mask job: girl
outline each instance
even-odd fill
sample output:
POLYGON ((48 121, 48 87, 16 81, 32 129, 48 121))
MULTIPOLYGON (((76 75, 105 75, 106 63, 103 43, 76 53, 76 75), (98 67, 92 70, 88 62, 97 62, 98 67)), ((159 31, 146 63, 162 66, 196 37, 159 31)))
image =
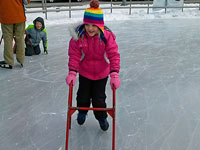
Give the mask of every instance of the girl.
MULTIPOLYGON (((99 0, 92 0, 90 3, 90 7, 85 10, 83 21, 84 23, 75 28, 72 39, 70 40, 68 53, 69 57, 68 68, 69 66, 69 72, 66 78, 66 82, 68 85, 72 82, 73 86, 75 84, 77 71, 79 74, 79 86, 77 94, 77 107, 89 107, 92 102, 93 107, 97 107, 106 108, 106 103, 105 101, 106 97, 105 90, 107 81, 109 74, 111 78, 110 83, 112 88, 118 88, 120 85, 120 80, 118 75, 120 68, 120 56, 118 52, 118 46, 115 40, 115 36, 108 28, 104 27, 103 15, 103 11, 99 7, 99 0)), ((107 120, 107 113, 104 111, 94 111, 95 118, 99 121, 100 126, 103 131, 105 131, 109 128, 109 124, 107 120)), ((77 121, 80 126, 85 122, 87 110, 79 110, 77 121)))

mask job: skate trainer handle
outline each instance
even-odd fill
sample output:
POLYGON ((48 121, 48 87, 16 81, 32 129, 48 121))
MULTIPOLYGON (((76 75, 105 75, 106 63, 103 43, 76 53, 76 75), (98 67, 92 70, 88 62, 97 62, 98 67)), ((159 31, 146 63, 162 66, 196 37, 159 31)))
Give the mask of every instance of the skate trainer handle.
POLYGON ((73 113, 77 110, 89 110, 102 111, 106 111, 113 119, 113 125, 112 142, 112 150, 115 150, 115 112, 116 96, 116 89, 114 88, 112 89, 113 93, 113 107, 111 108, 98 108, 82 107, 72 107, 72 102, 73 88, 72 81, 69 86, 68 104, 67 120, 66 137, 66 141, 65 150, 68 150, 69 138, 69 129, 71 129, 71 117, 73 113))

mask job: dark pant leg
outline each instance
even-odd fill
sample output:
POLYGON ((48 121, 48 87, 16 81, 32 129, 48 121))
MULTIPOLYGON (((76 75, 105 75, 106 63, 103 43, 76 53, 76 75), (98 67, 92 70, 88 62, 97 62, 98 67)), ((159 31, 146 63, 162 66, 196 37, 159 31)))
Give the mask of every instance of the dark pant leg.
MULTIPOLYGON (((77 94, 77 107, 90 107, 91 99, 91 90, 92 80, 90 80, 80 75, 79 76, 79 86, 77 94)), ((85 113, 86 115, 87 111, 88 110, 79 110, 80 113, 85 113)))
POLYGON ((25 56, 31 56, 35 53, 33 53, 33 49, 30 45, 26 44, 25 52, 25 56))
POLYGON ((40 46, 38 45, 34 47, 34 49, 35 55, 39 55, 41 53, 40 46))
MULTIPOLYGON (((92 104, 95 109, 95 107, 98 108, 106 108, 106 101, 105 103, 106 96, 105 91, 108 78, 107 76, 106 78, 99 80, 94 80, 92 86, 92 104)), ((95 118, 98 120, 107 118, 107 112, 105 111, 94 111, 95 118)))
POLYGON ((25 54, 26 56, 39 55, 41 51, 39 45, 35 46, 32 48, 30 45, 26 44, 25 54))

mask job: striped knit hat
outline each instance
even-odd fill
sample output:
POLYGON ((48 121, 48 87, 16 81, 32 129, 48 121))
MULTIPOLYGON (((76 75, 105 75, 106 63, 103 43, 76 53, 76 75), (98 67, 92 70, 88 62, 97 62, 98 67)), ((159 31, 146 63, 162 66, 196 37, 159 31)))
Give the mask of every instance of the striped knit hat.
POLYGON ((83 20, 83 24, 91 24, 95 25, 100 28, 103 33, 104 33, 104 25, 103 12, 101 8, 99 8, 99 0, 91 0, 90 3, 90 8, 87 8, 85 11, 83 20))

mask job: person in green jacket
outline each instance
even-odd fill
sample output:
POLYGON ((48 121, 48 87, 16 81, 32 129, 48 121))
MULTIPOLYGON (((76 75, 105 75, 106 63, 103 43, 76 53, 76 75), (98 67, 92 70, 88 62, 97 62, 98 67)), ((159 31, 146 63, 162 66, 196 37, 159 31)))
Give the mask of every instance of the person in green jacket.
POLYGON ((39 55, 41 53, 40 46, 40 42, 43 41, 43 43, 44 53, 48 54, 47 47, 47 31, 46 31, 43 18, 39 17, 38 17, 33 21, 33 25, 29 25, 26 29, 26 33, 25 42, 26 46, 25 50, 25 54, 26 56, 39 55))

